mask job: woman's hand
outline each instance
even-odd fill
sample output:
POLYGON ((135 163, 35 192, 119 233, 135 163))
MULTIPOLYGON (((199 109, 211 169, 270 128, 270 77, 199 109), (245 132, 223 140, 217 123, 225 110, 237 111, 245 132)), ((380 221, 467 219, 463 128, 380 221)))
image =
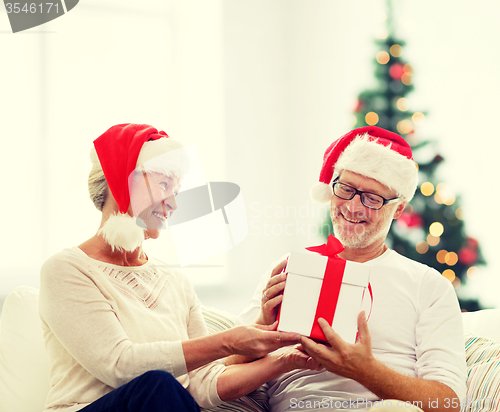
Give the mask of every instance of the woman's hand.
POLYGON ((283 291, 285 286, 286 276, 285 269, 288 261, 285 259, 276 266, 272 271, 271 276, 263 292, 261 303, 261 311, 258 319, 256 323, 263 325, 270 325, 274 323, 276 319, 278 306, 281 304, 283 296, 283 291))
POLYGON ((277 325, 275 323, 268 326, 261 325, 243 326, 236 327, 224 332, 225 336, 224 342, 228 349, 229 353, 234 354, 242 355, 253 359, 260 358, 271 352, 284 346, 288 346, 300 342, 301 337, 298 333, 284 332, 279 332, 275 330, 277 325))
POLYGON ((296 369, 301 369, 320 370, 324 369, 323 365, 314 359, 304 351, 303 345, 295 345, 294 347, 286 349, 276 355, 282 361, 287 365, 289 371, 296 369))

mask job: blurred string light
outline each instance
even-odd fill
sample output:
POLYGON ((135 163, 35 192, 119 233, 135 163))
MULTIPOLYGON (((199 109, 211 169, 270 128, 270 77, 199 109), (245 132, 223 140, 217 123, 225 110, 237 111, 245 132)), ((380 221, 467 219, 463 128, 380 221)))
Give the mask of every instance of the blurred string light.
POLYGON ((434 236, 431 234, 429 234, 426 239, 429 246, 436 246, 438 245, 440 241, 440 237, 434 236))
POLYGON ((387 64, 390 60, 390 54, 385 51, 381 51, 377 53, 376 57, 376 61, 380 64, 387 64))
POLYGON ((434 185, 430 182, 424 182, 421 186, 420 188, 421 192, 424 196, 431 196, 434 192, 434 185))
POLYGON ((395 44, 391 46, 389 51, 392 56, 395 57, 401 57, 403 50, 402 46, 398 44, 395 44))
POLYGON ((444 183, 437 184, 435 198, 436 203, 440 204, 444 204, 448 206, 450 206, 455 202, 456 198, 454 194, 452 192, 449 186, 444 183))
POLYGON ((413 132, 414 129, 413 124, 410 119, 406 119, 399 121, 397 124, 397 128, 398 132, 405 135, 413 132))
POLYGON ((475 266, 471 266, 467 271, 467 277, 473 279, 471 278, 475 278, 478 274, 479 276, 479 269, 475 266))
POLYGON ((446 256, 448 252, 446 250, 442 249, 436 254, 436 258, 439 263, 444 264, 445 262, 445 256, 446 256))
POLYGON ((407 98, 398 98, 396 102, 396 107, 401 111, 408 111, 409 109, 409 102, 407 98))
POLYGON ((403 67, 403 74, 401 78, 401 81, 404 85, 409 86, 413 83, 413 71, 412 67, 408 64, 405 64, 403 67))
POLYGON ((425 116, 423 113, 419 112, 415 112, 412 116, 412 120, 415 125, 419 125, 423 123, 425 120, 425 116))
POLYGON ((444 228, 442 224, 439 222, 433 222, 430 226, 429 228, 429 232, 432 236, 436 237, 440 237, 443 233, 444 232, 444 228))
POLYGON ((429 244, 425 241, 421 241, 417 243, 416 247, 416 251, 421 254, 426 254, 429 249, 429 244))
POLYGON ((370 112, 366 114, 365 119, 365 120, 367 124, 372 126, 377 124, 379 120, 379 116, 374 112, 370 112))
POLYGON ((458 262, 458 257, 457 253, 453 252, 448 252, 445 257, 445 263, 449 266, 453 266, 457 264, 458 262))
POLYGON ((455 272, 454 271, 450 269, 447 269, 443 271, 442 275, 446 278, 451 282, 453 282, 456 278, 455 272))

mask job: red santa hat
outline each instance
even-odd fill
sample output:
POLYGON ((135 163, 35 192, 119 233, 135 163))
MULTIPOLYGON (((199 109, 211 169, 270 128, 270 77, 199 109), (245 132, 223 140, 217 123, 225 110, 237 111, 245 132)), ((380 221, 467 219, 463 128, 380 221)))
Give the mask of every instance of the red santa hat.
POLYGON ((311 189, 311 198, 318 203, 328 203, 333 195, 332 181, 334 176, 343 170, 347 170, 376 180, 396 192, 398 196, 409 202, 412 199, 418 183, 418 169, 412 157, 411 148, 403 138, 397 134, 375 126, 368 126, 352 130, 330 145, 324 155, 319 180, 311 189))
POLYGON ((146 124, 132 124, 128 123, 113 126, 95 140, 91 155, 92 163, 99 162, 110 190, 119 207, 119 212, 108 219, 99 232, 111 247, 126 251, 132 251, 139 247, 144 239, 144 229, 139 227, 133 217, 128 214, 130 204, 129 177, 138 166, 145 165, 145 170, 159 172, 169 175, 174 174, 180 178, 184 175, 186 166, 182 161, 171 162, 167 165, 162 161, 155 162, 155 158, 170 151, 184 147, 181 143, 169 137, 166 133, 146 124))

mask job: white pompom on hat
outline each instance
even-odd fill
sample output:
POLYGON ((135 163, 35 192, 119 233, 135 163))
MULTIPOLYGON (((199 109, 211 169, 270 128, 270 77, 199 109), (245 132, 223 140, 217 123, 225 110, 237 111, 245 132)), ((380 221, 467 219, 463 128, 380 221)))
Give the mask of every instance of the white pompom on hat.
POLYGON ((330 202, 333 195, 332 181, 334 175, 346 170, 374 179, 396 192, 398 196, 409 202, 413 198, 418 182, 418 170, 412 156, 411 148, 403 138, 397 134, 375 126, 368 126, 352 130, 331 144, 325 152, 319 180, 311 189, 310 195, 313 200, 322 204, 330 202))
POLYGON ((155 158, 183 147, 181 143, 171 138, 164 132, 160 131, 149 125, 126 123, 113 126, 95 140, 90 156, 93 163, 99 162, 110 190, 119 207, 118 213, 111 215, 98 232, 113 249, 124 251, 132 251, 138 248, 144 240, 144 230, 137 225, 135 218, 128 214, 130 203, 129 178, 137 167, 144 165, 145 170, 183 177, 187 166, 181 157, 172 157, 173 161, 167 164, 163 161, 156 162, 155 158))

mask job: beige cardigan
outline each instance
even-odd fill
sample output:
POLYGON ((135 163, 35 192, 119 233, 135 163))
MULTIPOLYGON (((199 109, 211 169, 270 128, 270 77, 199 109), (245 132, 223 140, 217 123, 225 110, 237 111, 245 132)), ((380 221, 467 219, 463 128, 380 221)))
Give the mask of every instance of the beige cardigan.
POLYGON ((202 407, 212 407, 221 402, 216 390, 217 378, 224 369, 223 363, 215 362, 187 374, 181 341, 205 335, 207 331, 200 309, 200 303, 191 284, 186 277, 167 268, 163 262, 151 258, 145 265, 134 267, 123 267, 98 261, 89 257, 76 246, 62 251, 47 260, 41 269, 40 312, 46 346, 50 361, 50 389, 45 410, 71 412, 79 410, 107 393, 149 370, 163 370, 172 374, 193 396, 202 407))

